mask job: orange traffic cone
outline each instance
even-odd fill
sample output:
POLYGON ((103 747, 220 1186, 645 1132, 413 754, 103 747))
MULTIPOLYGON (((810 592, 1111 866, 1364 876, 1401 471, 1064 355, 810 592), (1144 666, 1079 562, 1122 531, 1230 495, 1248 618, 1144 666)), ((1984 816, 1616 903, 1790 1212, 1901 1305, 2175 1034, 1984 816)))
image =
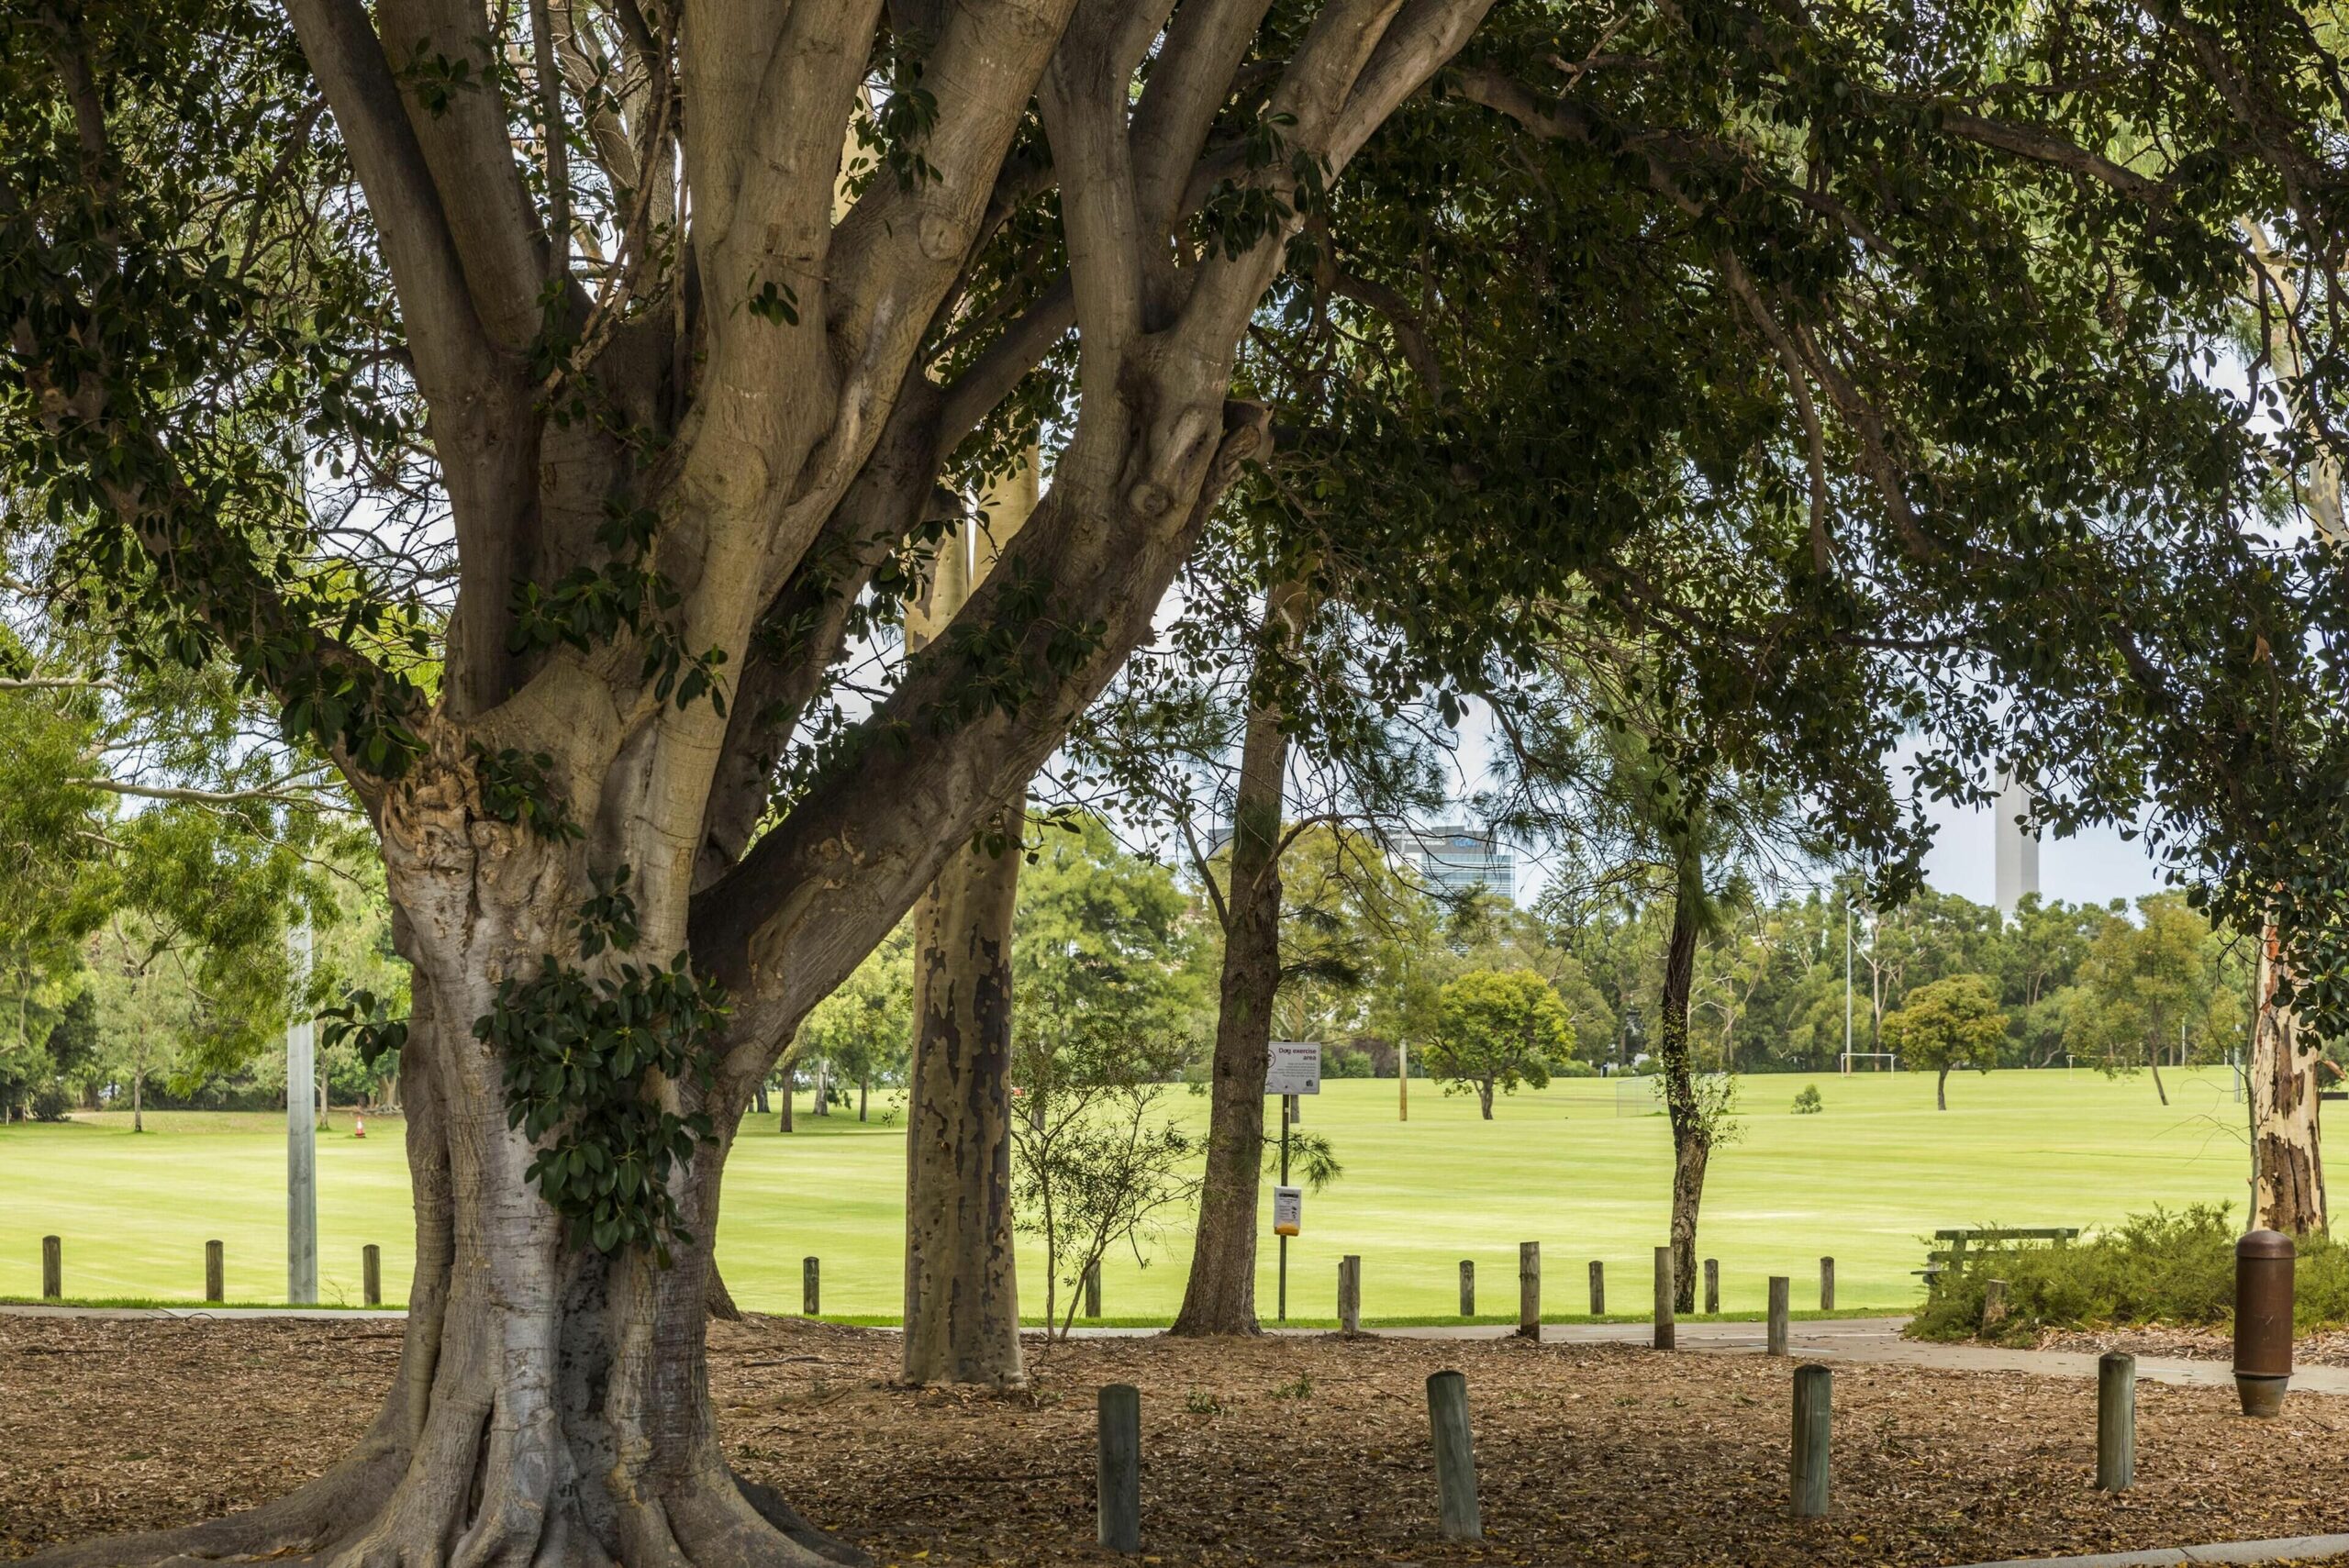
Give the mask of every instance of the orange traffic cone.
POLYGON ((363 1114, 354 1113, 354 1130, 352 1136, 359 1139, 362 1139, 366 1136, 363 1114))

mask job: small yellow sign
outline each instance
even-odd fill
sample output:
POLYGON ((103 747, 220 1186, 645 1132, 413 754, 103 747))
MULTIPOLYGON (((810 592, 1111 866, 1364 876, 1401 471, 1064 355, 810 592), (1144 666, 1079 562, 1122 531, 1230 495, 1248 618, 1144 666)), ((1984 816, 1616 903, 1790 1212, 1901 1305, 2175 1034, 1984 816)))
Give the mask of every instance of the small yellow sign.
POLYGON ((1292 1238, 1300 1234, 1302 1193, 1300 1188, 1293 1186, 1276 1186, 1275 1190, 1274 1215, 1275 1235, 1292 1238))

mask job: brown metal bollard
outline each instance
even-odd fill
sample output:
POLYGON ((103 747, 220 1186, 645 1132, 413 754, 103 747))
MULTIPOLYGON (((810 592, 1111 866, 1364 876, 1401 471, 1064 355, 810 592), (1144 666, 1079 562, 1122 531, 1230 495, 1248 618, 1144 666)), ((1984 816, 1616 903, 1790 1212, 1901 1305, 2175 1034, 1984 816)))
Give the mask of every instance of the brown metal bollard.
POLYGON ((2243 1236, 2237 1244, 2233 1370, 2242 1409, 2248 1417, 2271 1418, 2278 1415, 2291 1372, 2294 1332, 2294 1244, 2288 1237, 2271 1229, 2255 1229, 2243 1236))

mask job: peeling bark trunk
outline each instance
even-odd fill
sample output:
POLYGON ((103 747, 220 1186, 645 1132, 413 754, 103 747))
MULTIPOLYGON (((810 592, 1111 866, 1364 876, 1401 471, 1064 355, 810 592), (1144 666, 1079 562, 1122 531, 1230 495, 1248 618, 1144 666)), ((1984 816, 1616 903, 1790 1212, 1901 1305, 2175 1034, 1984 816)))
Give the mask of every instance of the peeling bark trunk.
POLYGON ((1677 899, 1666 951, 1660 1012, 1659 1051, 1664 1077, 1665 1102, 1674 1142, 1674 1170, 1670 1229, 1675 1272, 1675 1310, 1694 1313, 1698 1271, 1697 1238, 1701 1195, 1709 1157, 1711 1129, 1705 1123, 1694 1089, 1688 1022, 1697 937, 1696 912, 1677 899))
POLYGON ((2282 973, 2272 930, 2262 942, 2255 983, 2255 1011, 2249 1073, 2255 1178, 2253 1224, 2299 1237, 2322 1232, 2328 1228, 2320 1147, 2319 1041, 2299 1028, 2291 1008, 2276 1004, 2275 993, 2282 973))
MULTIPOLYGON (((985 834, 998 848, 970 847, 947 863, 916 908, 915 1030, 909 1057, 907 1228, 905 1243, 902 1378, 910 1385, 947 1383, 1001 1387, 1023 1383, 1010 1172, 1011 947, 1024 814, 1017 803, 995 817, 985 834)), ((919 651, 943 629, 1036 506, 1039 455, 1030 448, 1025 469, 991 491, 985 504, 989 530, 982 539, 961 527, 941 542, 924 600, 907 617, 908 651, 919 651)))
MULTIPOLYGON (((911 1384, 956 1383, 1005 1387, 1023 1381, 1012 1226, 1009 1080, 1011 1032, 1010 935, 1020 854, 1014 846, 993 854, 974 845, 941 873, 916 912, 916 1036, 908 1090, 907 1207, 904 1286, 903 1378, 911 1384)), ((999 826, 1016 846, 1021 820, 1012 813, 999 826)))
MULTIPOLYGON (((1264 1094, 1274 1001, 1280 975, 1279 922, 1283 889, 1279 862, 1288 742, 1278 705, 1260 697, 1247 717, 1236 795, 1224 916, 1225 941, 1212 1074, 1208 1146, 1191 1270, 1183 1303, 1169 1333, 1188 1336, 1258 1333, 1260 1328, 1254 1306, 1258 1218, 1264 1137, 1264 1094)), ((1306 606, 1303 590, 1287 587, 1270 594, 1259 665, 1276 650, 1284 618, 1301 628, 1306 606)))

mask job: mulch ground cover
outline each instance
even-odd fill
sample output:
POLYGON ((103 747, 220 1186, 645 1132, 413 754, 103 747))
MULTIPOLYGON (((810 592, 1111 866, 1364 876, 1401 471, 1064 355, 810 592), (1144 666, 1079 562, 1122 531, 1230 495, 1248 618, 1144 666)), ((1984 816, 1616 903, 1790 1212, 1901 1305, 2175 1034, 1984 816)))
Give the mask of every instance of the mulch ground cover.
MULTIPOLYGON (((1014 1396, 909 1391, 890 1385, 896 1342, 885 1333, 759 1318, 712 1331, 713 1398, 736 1462, 886 1564, 1072 1564, 1111 1561, 1092 1542, 1094 1394, 1103 1383, 1136 1383, 1143 1392, 1145 1562, 1172 1565, 1941 1563, 2343 1529, 2349 1504, 2337 1491, 2349 1403, 2297 1396, 2279 1422, 2245 1421, 2228 1393, 2140 1385, 2138 1487, 2117 1496, 2093 1491, 2093 1388, 2086 1382, 2024 1375, 1842 1366, 1834 1381, 1834 1514, 1823 1522, 1786 1518, 1789 1366, 1755 1358, 1494 1341, 1303 1339, 1203 1342, 1140 1339, 1081 1340, 1035 1356, 1031 1388, 1014 1396), (1452 1366, 1468 1377, 1487 1540, 1475 1546, 1439 1542, 1423 1393, 1427 1374, 1452 1366)), ((159 1526, 258 1503, 319 1472, 367 1420, 395 1365, 395 1324, 0 1318, 0 1557, 95 1533, 159 1526)))

